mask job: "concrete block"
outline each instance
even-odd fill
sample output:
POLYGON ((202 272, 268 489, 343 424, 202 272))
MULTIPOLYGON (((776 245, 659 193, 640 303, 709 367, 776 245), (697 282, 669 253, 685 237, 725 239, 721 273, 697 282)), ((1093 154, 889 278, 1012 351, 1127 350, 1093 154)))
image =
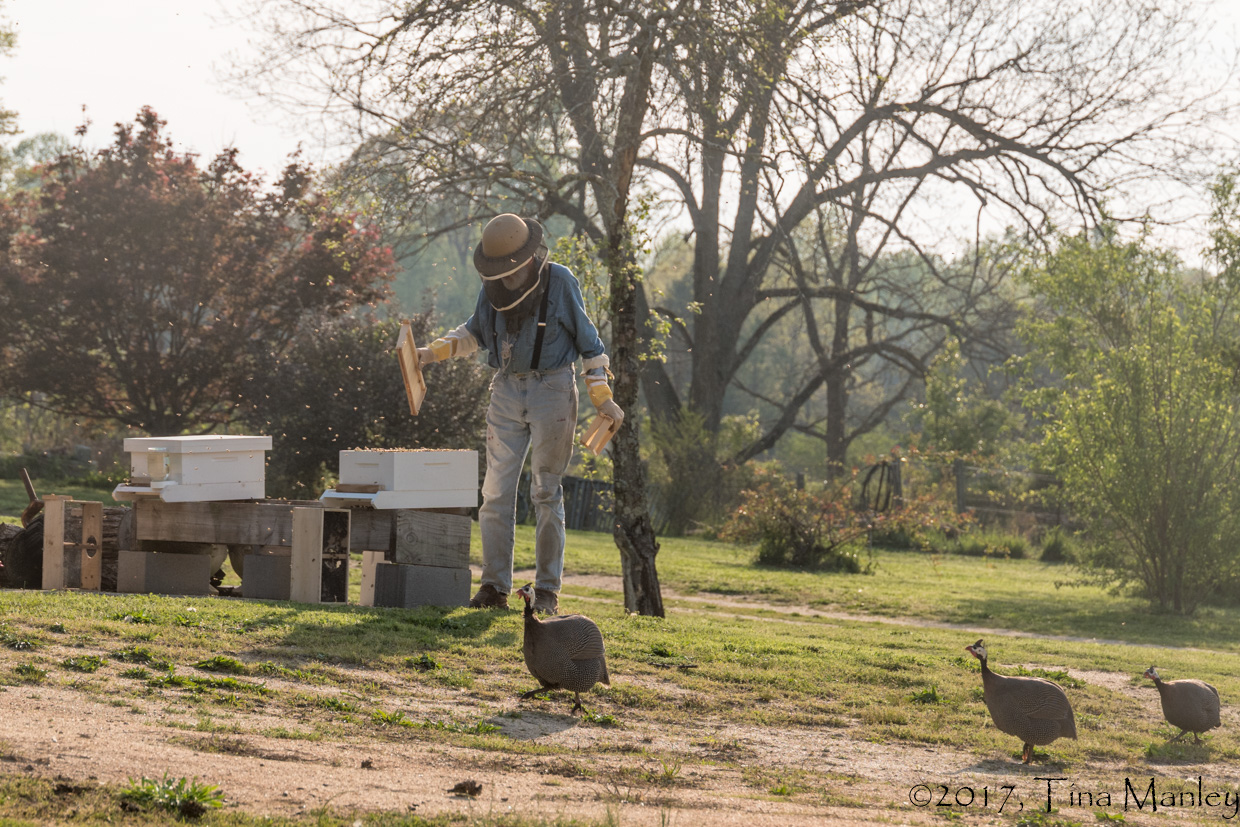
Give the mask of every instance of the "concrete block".
POLYGON ((455 607, 467 605, 470 597, 471 575, 469 568, 451 568, 378 562, 375 571, 374 606, 409 608, 425 605, 455 607))
POLYGON ((139 551, 119 550, 118 555, 118 592, 184 595, 206 595, 211 593, 210 578, 213 573, 211 556, 204 554, 186 554, 151 551, 139 551))
POLYGON ((291 555, 260 552, 245 554, 244 558, 241 595, 246 598, 274 600, 290 600, 290 575, 291 555))

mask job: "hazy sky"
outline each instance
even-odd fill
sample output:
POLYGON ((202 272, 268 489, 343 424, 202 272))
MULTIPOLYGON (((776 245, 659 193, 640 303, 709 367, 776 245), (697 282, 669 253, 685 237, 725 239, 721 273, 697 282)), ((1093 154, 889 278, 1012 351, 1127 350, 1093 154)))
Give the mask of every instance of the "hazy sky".
MULTIPOLYGON (((168 124, 165 130, 180 148, 209 158, 228 145, 239 147, 242 166, 275 176, 301 138, 265 115, 260 105, 228 95, 216 72, 225 68, 229 53, 246 49, 246 33, 241 27, 218 24, 218 0, 4 0, 0 10, 17 31, 17 47, 12 57, 0 60, 0 103, 17 113, 23 138, 42 132, 56 132, 70 137, 83 118, 82 105, 92 123, 85 143, 92 148, 110 144, 116 121, 131 122, 143 105, 150 105, 168 124)), ((318 160, 307 146, 309 160, 318 160)))
MULTIPOLYGON (((82 120, 83 103, 92 122, 85 144, 93 149, 110 143, 115 122, 132 120, 142 106, 151 105, 168 123, 167 132, 181 149, 209 158, 228 145, 239 147, 242 166, 275 177, 289 154, 304 140, 307 161, 325 162, 312 136, 286 127, 259 102, 241 100, 227 91, 221 80, 231 54, 248 51, 245 26, 221 23, 221 0, 0 0, 0 13, 14 25, 18 38, 15 55, 0 61, 0 103, 17 112, 23 137, 49 131, 69 136, 82 120)), ((1219 50, 1234 53, 1240 19, 1240 0, 1201 0, 1206 26, 1204 52, 1219 50)), ((1175 246, 1199 248, 1198 236, 1175 246)), ((1196 75, 1195 67, 1185 67, 1186 74, 1196 75)), ((1228 86, 1238 89, 1235 75, 1228 86)))

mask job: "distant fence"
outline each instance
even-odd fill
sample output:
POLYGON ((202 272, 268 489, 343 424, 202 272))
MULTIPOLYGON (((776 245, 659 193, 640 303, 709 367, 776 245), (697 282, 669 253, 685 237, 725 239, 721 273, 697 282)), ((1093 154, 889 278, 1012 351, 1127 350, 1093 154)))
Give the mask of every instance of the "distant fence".
MULTIPOLYGON (((613 487, 611 483, 565 475, 562 479, 564 491, 565 521, 566 528, 577 530, 609 533, 613 532, 613 487)), ((523 472, 519 483, 517 501, 517 523, 522 524, 534 520, 533 506, 530 497, 530 472, 523 472)), ((658 490, 652 488, 646 493, 653 526, 656 533, 660 533, 667 527, 667 517, 658 490)))
POLYGON ((1001 524, 1012 529, 1031 529, 1037 526, 1064 526, 1070 521, 1070 515, 1063 504, 1062 482, 1055 476, 1020 470, 971 466, 957 459, 951 467, 955 482, 957 512, 973 513, 983 525, 1001 524))
POLYGON ((929 485, 941 490, 946 486, 948 498, 953 484, 955 512, 972 514, 980 524, 1024 533, 1039 527, 1062 526, 1070 522, 1071 516, 1063 504, 1061 481, 1055 476, 1008 468, 975 466, 959 460, 950 463, 920 460, 902 460, 891 460, 872 465, 859 479, 860 507, 866 511, 883 512, 898 506, 905 496, 916 496, 922 486, 929 485))

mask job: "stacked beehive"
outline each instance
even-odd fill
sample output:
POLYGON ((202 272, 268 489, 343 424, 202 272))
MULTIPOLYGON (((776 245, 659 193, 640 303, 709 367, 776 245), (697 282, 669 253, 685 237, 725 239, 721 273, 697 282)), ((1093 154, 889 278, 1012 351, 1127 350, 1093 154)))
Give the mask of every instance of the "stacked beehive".
MULTIPOLYGON (((130 479, 113 490, 113 498, 118 501, 159 501, 167 503, 196 503, 256 500, 265 498, 265 452, 273 448, 270 436, 218 435, 125 438, 122 448, 130 454, 130 479)), ((217 543, 183 543, 158 543, 160 551, 147 547, 118 550, 117 590, 124 593, 205 594, 211 593, 210 579, 228 554, 225 546, 217 543)))
MULTIPOLYGON (((470 586, 469 555, 470 521, 468 510, 478 504, 478 451, 466 450, 348 450, 340 452, 340 483, 319 498, 327 506, 365 506, 390 513, 390 519, 371 520, 373 537, 359 537, 359 528, 354 529, 353 548, 369 549, 363 553, 362 604, 408 608, 422 605, 463 606, 468 602, 470 586)), ((367 521, 355 520, 360 528, 367 521)))

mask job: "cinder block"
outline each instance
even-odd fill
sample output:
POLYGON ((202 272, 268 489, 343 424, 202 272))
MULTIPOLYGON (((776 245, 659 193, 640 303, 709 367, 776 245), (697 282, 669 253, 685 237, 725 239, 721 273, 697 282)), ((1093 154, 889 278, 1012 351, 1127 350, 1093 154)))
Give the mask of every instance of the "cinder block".
POLYGON ((211 593, 210 578, 213 572, 211 556, 204 554, 188 554, 151 551, 138 551, 120 550, 118 554, 118 592, 184 595, 206 595, 211 593))
POLYGON ((274 600, 290 600, 290 578, 291 556, 287 554, 257 553, 250 552, 244 556, 241 594, 246 598, 274 600))
POLYGON ((375 572, 374 605, 384 607, 409 608, 425 605, 452 607, 465 606, 469 602, 471 579, 469 569, 410 565, 382 562, 378 562, 375 572))

